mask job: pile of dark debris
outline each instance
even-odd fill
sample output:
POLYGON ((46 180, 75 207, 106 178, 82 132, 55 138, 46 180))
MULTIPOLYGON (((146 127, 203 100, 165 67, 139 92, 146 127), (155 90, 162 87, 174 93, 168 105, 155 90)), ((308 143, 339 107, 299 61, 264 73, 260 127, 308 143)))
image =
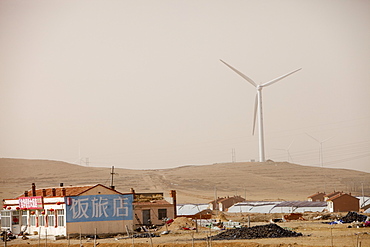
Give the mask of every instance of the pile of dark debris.
POLYGON ((269 238, 274 238, 295 237, 302 236, 302 233, 299 233, 285 229, 281 227, 276 224, 268 224, 266 225, 262 225, 246 228, 246 227, 227 230, 212 237, 213 240, 221 240, 244 239, 248 239, 269 238))
POLYGON ((362 215, 355 212, 351 212, 351 211, 347 213, 347 215, 339 219, 344 223, 360 222, 364 222, 366 221, 368 217, 366 215, 362 215))

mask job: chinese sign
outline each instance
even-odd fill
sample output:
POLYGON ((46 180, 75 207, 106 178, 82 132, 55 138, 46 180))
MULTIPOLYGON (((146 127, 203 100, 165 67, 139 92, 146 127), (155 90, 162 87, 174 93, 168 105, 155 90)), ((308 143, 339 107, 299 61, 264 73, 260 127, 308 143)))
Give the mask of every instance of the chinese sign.
POLYGON ((19 200, 19 207, 22 209, 26 208, 29 209, 43 209, 43 200, 42 196, 35 196, 33 197, 21 197, 17 200, 19 200))
POLYGON ((79 196, 70 197, 66 198, 66 222, 76 222, 99 221, 126 220, 132 220, 132 204, 133 198, 132 194, 128 195, 101 195, 79 196))

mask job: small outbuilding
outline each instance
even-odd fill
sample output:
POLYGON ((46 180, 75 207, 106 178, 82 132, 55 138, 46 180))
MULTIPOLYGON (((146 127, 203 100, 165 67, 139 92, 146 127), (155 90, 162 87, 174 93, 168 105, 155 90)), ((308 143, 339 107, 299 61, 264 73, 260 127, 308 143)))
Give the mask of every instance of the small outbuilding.
POLYGON ((135 227, 157 225, 164 225, 167 220, 176 218, 177 214, 176 207, 176 190, 171 190, 168 198, 164 197, 164 193, 161 192, 157 193, 136 193, 132 188, 131 190, 134 196, 134 200, 133 204, 134 210, 134 223, 135 227))
POLYGON ((343 212, 352 211, 359 212, 360 207, 359 204, 359 199, 355 197, 350 194, 342 193, 340 193, 327 199, 327 210, 330 212, 343 212))
POLYGON ((212 210, 227 211, 228 209, 229 208, 237 203, 245 201, 245 199, 239 196, 235 196, 231 197, 221 197, 216 199, 218 200, 214 200, 210 202, 209 203, 209 208, 212 210))
POLYGON ((321 201, 325 201, 325 193, 321 192, 318 192, 310 196, 308 196, 308 201, 314 201, 312 202, 321 201))

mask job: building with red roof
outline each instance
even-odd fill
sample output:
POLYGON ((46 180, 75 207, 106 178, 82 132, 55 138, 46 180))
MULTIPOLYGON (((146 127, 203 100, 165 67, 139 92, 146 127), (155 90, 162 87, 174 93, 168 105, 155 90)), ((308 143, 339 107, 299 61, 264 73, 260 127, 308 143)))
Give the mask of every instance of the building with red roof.
POLYGON ((310 196, 308 196, 308 201, 325 201, 324 196, 325 198, 325 193, 321 192, 318 192, 310 196))
POLYGON ((355 197, 350 194, 343 193, 339 193, 327 199, 327 210, 330 212, 343 212, 354 211, 358 212, 360 208, 359 203, 359 199, 355 197))
POLYGON ((16 198, 3 200, 3 209, 1 212, 1 225, 2 229, 10 229, 14 234, 25 233, 32 235, 36 233, 42 237, 49 236, 66 236, 72 234, 94 234, 95 230, 99 234, 104 234, 121 233, 126 231, 125 226, 132 226, 133 222, 133 197, 132 193, 123 194, 112 188, 100 184, 81 186, 70 186, 64 187, 62 183, 58 188, 43 188, 37 189, 33 182, 32 188, 16 198))

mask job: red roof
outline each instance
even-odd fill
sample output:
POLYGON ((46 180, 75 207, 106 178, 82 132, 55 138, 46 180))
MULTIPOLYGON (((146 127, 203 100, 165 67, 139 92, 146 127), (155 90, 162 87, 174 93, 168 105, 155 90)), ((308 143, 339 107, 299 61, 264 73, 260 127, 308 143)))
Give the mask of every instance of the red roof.
POLYGON ((325 194, 321 192, 318 192, 310 196, 307 197, 310 198, 315 197, 320 195, 324 196, 325 194))
MULTIPOLYGON (((36 195, 34 196, 52 197, 53 197, 53 193, 52 192, 54 188, 55 190, 55 196, 58 197, 62 197, 63 195, 63 189, 65 189, 65 196, 77 196, 85 192, 98 186, 101 186, 107 189, 112 190, 120 194, 122 194, 122 193, 100 184, 95 184, 97 185, 74 186, 66 187, 46 188, 42 188, 36 189, 36 195), (43 194, 43 190, 45 190, 45 196, 43 194)), ((32 196, 32 189, 28 191, 28 196, 32 196)), ((18 197, 17 198, 26 196, 25 195, 24 193, 18 197)))
POLYGON ((328 194, 327 194, 324 196, 330 198, 334 196, 342 193, 343 192, 335 191, 333 192, 332 192, 328 194))
MULTIPOLYGON (((224 202, 228 200, 234 200, 238 199, 244 201, 242 200, 246 200, 245 199, 239 196, 235 196, 231 197, 223 197, 217 198, 216 203, 219 203, 224 202)), ((213 203, 216 201, 214 200, 210 202, 208 203, 213 203)))
POLYGON ((342 193, 338 194, 334 196, 327 199, 327 201, 332 201, 344 196, 348 196, 353 198, 359 200, 358 198, 354 197, 351 195, 345 193, 342 193))

